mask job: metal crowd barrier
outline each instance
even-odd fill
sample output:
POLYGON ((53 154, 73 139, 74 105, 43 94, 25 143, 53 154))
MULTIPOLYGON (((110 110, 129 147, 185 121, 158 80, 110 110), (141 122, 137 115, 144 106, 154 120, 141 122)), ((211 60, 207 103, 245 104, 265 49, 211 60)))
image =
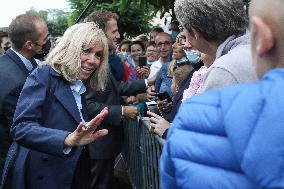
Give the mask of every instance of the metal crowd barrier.
POLYGON ((140 119, 126 120, 124 124, 125 132, 125 146, 124 151, 122 154, 124 159, 126 163, 127 170, 130 180, 133 189, 159 189, 160 184, 159 181, 159 160, 162 149, 164 142, 164 140, 157 135, 149 132, 149 121, 145 121, 139 118, 140 119))

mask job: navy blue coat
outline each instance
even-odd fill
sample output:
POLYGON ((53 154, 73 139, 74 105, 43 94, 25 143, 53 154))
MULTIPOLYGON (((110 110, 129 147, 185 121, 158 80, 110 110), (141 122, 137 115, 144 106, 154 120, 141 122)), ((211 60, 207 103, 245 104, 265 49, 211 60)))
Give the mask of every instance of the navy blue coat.
POLYGON ((125 71, 122 64, 120 57, 114 54, 113 54, 109 56, 109 63, 110 69, 113 75, 117 81, 121 81, 121 80, 123 77, 125 73, 125 71))
POLYGON ((129 96, 138 94, 146 91, 146 86, 144 80, 140 80, 124 82, 117 82, 111 73, 109 76, 105 91, 95 91, 88 88, 85 96, 87 104, 87 108, 89 116, 89 118, 93 118, 95 115, 99 114, 104 107, 108 107, 108 115, 97 129, 108 129, 108 135, 105 136, 96 140, 92 143, 89 146, 90 157, 93 159, 110 159, 115 157, 122 151, 124 139, 124 131, 122 121, 122 107, 121 109, 122 100, 121 96, 129 96))
POLYGON ((21 60, 13 50, 9 49, 4 55, 0 57, 0 177, 1 177, 4 164, 7 152, 12 142, 10 135, 10 126, 12 125, 13 117, 17 102, 19 96, 26 79, 29 74, 29 71, 21 60))
POLYGON ((81 153, 82 147, 78 147, 72 148, 71 152, 67 155, 63 153, 64 145, 64 140, 69 133, 75 130, 81 120, 74 97, 70 88, 70 84, 60 76, 52 69, 48 66, 42 66, 34 71, 27 79, 17 105, 14 117, 14 122, 11 131, 14 141, 8 153, 5 164, 5 168, 3 174, 2 185, 12 178, 12 185, 5 188, 20 189, 26 188, 31 189, 70 189, 72 184, 73 174, 78 160, 81 153), (8 174, 14 164, 13 173, 9 176, 8 174), (28 187, 25 183, 29 183, 28 187))

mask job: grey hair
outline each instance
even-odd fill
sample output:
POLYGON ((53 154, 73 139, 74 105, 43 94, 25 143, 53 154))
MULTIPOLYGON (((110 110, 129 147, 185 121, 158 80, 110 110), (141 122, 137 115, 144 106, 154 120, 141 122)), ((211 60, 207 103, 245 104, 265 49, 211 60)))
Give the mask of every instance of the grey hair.
POLYGON ((100 44, 102 45, 104 50, 103 55, 102 61, 98 69, 96 69, 88 80, 89 82, 88 84, 95 90, 104 90, 107 79, 108 65, 108 44, 107 39, 103 31, 96 26, 98 25, 88 22, 90 23, 81 23, 74 25, 67 29, 57 45, 55 47, 49 54, 46 60, 43 64, 47 64, 51 66, 56 72, 64 77, 67 81, 71 82, 77 79, 79 75, 81 67, 81 61, 80 57, 83 49, 95 46, 95 45, 100 44))
POLYGON ((248 26, 248 17, 247 17, 243 0, 176 0, 174 8, 177 18, 186 30, 192 35, 192 27, 202 34, 207 41, 212 41, 223 42, 227 38, 232 35, 236 35, 236 36, 244 34, 248 26))

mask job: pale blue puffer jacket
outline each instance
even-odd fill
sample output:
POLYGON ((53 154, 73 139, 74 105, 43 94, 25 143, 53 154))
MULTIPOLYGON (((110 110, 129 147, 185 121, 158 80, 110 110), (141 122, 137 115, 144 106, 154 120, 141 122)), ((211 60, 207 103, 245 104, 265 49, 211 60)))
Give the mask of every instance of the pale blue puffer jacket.
POLYGON ((250 189, 273 188, 284 188, 284 96, 282 92, 284 88, 284 69, 275 69, 268 72, 258 84, 247 84, 228 87, 223 90, 216 90, 191 98, 182 105, 169 131, 167 140, 162 153, 160 166, 161 184, 161 189, 173 189, 177 188, 190 189, 250 189))

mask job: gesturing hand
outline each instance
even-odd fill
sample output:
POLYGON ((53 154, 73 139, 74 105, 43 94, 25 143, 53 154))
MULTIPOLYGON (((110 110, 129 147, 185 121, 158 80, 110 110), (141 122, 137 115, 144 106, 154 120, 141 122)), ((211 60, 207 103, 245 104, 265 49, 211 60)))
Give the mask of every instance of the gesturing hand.
POLYGON ((160 136, 162 136, 165 131, 170 127, 170 123, 166 120, 160 116, 152 112, 148 111, 147 110, 147 114, 152 117, 150 119, 151 124, 151 128, 154 128, 153 131, 154 132, 158 134, 160 136))
POLYGON ((99 138, 108 134, 108 130, 104 129, 97 131, 95 131, 97 127, 98 126, 99 126, 108 113, 108 110, 106 106, 95 118, 93 118, 89 123, 88 121, 87 127, 81 122, 78 126, 76 130, 68 135, 65 139, 64 144, 68 147, 82 146, 90 143, 99 138))

